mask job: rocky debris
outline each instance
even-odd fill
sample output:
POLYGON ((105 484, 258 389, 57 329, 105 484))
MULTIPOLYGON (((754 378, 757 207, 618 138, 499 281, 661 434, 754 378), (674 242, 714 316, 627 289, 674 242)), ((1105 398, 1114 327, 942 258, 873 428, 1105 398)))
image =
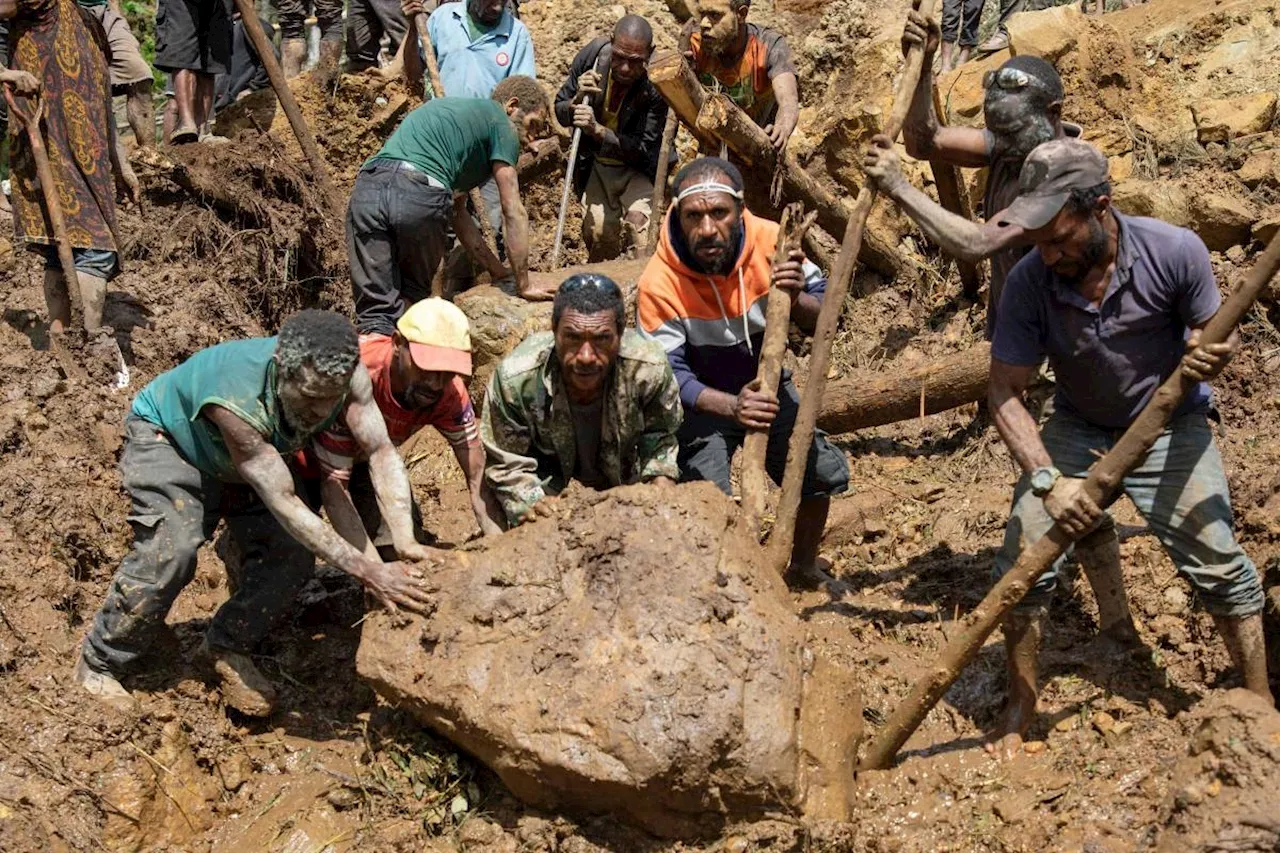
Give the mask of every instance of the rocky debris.
POLYGON ((1280 232, 1280 208, 1272 208, 1268 213, 1260 217, 1252 227, 1252 236, 1255 241, 1265 246, 1280 232))
POLYGON ((759 551, 730 528, 734 505, 709 483, 673 487, 631 486, 600 493, 575 487, 559 499, 555 518, 537 521, 463 552, 433 571, 436 604, 426 618, 376 612, 365 621, 356 668, 384 696, 491 767, 517 797, 539 807, 611 813, 661 836, 684 837, 719 832, 726 820, 776 810, 805 810, 812 816, 844 816, 860 720, 856 686, 842 669, 816 655, 778 577, 758 562, 759 551))
POLYGON ((1246 201, 1227 194, 1212 192, 1199 195, 1191 212, 1192 227, 1204 241, 1209 250, 1224 251, 1230 247, 1246 243, 1250 240, 1251 230, 1254 220, 1254 210, 1246 201))
POLYGON ((1269 129, 1276 115, 1277 95, 1271 92, 1261 92, 1227 99, 1203 100, 1190 105, 1196 126, 1198 140, 1203 144, 1214 142, 1223 142, 1239 137, 1263 132, 1269 129))
POLYGON ((1265 149, 1258 151, 1252 152, 1237 171, 1236 175, 1245 186, 1252 190, 1261 186, 1280 187, 1280 154, 1274 149, 1265 149))
POLYGON ((1198 849, 1271 850, 1280 838, 1280 825, 1276 821, 1276 791, 1280 789, 1280 714, 1252 692, 1238 689, 1212 697, 1190 713, 1194 729, 1188 753, 1174 768, 1169 797, 1161 812, 1162 831, 1155 849, 1161 853, 1198 849))
POLYGON ((1187 194, 1179 184, 1166 181, 1129 180, 1115 185, 1113 189, 1112 201, 1121 212, 1141 216, 1153 217, 1178 226, 1188 227, 1192 223, 1190 205, 1187 194))
POLYGON ((1027 55, 1041 57, 1052 63, 1077 47, 1078 41, 1077 34, 1087 30, 1087 18, 1075 3, 1016 15, 1007 22, 1012 55, 1027 55))

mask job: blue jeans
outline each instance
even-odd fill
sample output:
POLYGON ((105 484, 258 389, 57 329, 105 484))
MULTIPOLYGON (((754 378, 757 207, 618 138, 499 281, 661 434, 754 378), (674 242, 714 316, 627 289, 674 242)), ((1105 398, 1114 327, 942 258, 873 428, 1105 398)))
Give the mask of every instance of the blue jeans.
MULTIPOLYGON (((1242 616, 1261 612, 1264 599, 1258 571, 1234 538, 1227 479, 1205 414, 1189 414, 1174 419, 1144 457, 1122 480, 1120 490, 1130 498, 1178 570, 1195 588, 1210 614, 1242 616)), ((1046 422, 1040 436, 1055 466, 1067 477, 1084 477, 1096 457, 1110 450, 1123 432, 1097 427, 1075 416, 1057 410, 1046 422)), ((994 572, 996 579, 1012 569, 1024 544, 1033 543, 1054 525, 1041 500, 1032 494, 1025 474, 1015 488, 1012 510, 1001 549, 996 556, 994 572)), ((1056 587, 1065 556, 1042 575, 1019 606, 1023 608, 1046 607, 1056 587)))

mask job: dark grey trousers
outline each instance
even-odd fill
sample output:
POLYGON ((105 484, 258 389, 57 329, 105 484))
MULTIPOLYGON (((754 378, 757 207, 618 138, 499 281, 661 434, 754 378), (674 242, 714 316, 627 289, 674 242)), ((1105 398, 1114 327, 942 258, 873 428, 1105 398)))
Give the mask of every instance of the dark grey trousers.
POLYGON ((389 41, 388 51, 393 57, 410 26, 404 17, 399 0, 349 0, 345 37, 346 37, 347 73, 355 73, 377 66, 381 39, 385 33, 389 41))
POLYGON ((431 281, 450 244, 452 216, 452 192, 430 185, 424 173, 410 170, 399 161, 376 161, 359 172, 347 212, 346 233, 358 330, 362 333, 395 334, 395 323, 409 305, 430 295, 431 281))
POLYGON ((212 536, 220 520, 226 521, 227 533, 243 557, 241 577, 228 601, 214 614, 206 634, 210 647, 249 654, 273 627, 313 572, 314 556, 285 531, 249 486, 222 483, 189 464, 155 425, 131 416, 127 421, 121 465, 123 483, 133 502, 129 518, 134 534, 133 547, 117 571, 82 649, 87 663, 98 671, 123 674, 151 648, 176 597, 195 575, 198 548, 212 536))

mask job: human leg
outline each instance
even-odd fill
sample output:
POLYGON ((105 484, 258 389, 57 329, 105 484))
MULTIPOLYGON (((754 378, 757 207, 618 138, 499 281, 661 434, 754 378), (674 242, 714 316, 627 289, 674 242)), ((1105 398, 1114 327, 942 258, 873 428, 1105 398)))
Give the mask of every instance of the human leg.
POLYGON ((452 192, 433 184, 422 172, 402 170, 395 176, 395 191, 389 199, 389 224, 393 237, 396 262, 402 284, 400 314, 410 305, 430 295, 432 281, 449 245, 450 220, 453 214, 452 192))
POLYGON ((644 249, 647 245, 647 234, 652 211, 653 184, 647 176, 633 169, 627 169, 626 179, 619 197, 619 204, 623 211, 622 222, 621 248, 624 253, 632 249, 644 249))
POLYGON ((177 123, 169 139, 171 144, 184 144, 198 141, 200 123, 196 117, 198 113, 198 73, 188 69, 180 69, 174 75, 174 101, 177 113, 177 123))
POLYGON ((182 144, 197 141, 199 133, 199 124, 204 119, 197 119, 197 89, 196 72, 202 68, 204 45, 199 30, 202 13, 199 7, 199 0, 158 0, 156 16, 156 67, 171 74, 177 115, 176 126, 167 141, 172 144, 182 144))
POLYGON ((154 84, 151 68, 141 54, 140 46, 127 21, 109 5, 95 7, 99 12, 110 50, 110 74, 113 94, 124 94, 126 98, 126 114, 138 146, 150 146, 155 142, 155 128, 152 95, 154 84))
POLYGON ((281 35, 281 66, 286 78, 292 78, 301 73, 307 51, 305 36, 305 22, 307 7, 305 0, 277 0, 277 19, 281 35))
POLYGON ((378 54, 382 32, 382 26, 370 0, 350 0, 347 14, 345 34, 347 65, 347 73, 357 73, 378 66, 378 54))
POLYGON ((686 412, 686 416, 677 434, 677 439, 679 446, 678 459, 682 482, 699 481, 712 481, 726 494, 732 495, 730 466, 733 455, 745 438, 745 431, 738 423, 697 412, 686 412))
POLYGON ((391 181, 395 173, 386 164, 376 163, 358 174, 349 204, 346 219, 346 235, 354 301, 358 328, 361 333, 394 334, 395 322, 403 311, 401 291, 402 281, 396 258, 395 238, 388 213, 388 196, 392 192, 391 181))
POLYGON ((399 0, 369 0, 373 13, 376 17, 380 28, 379 39, 384 32, 388 39, 388 54, 393 57, 397 52, 401 43, 409 29, 409 23, 402 12, 399 0))
POLYGON ((122 482, 132 501, 129 519, 134 535, 133 547, 119 567, 83 645, 82 654, 86 670, 116 679, 134 666, 154 643, 173 601, 194 576, 197 552, 213 528, 204 508, 209 485, 198 470, 186 462, 155 426, 137 418, 128 418, 125 427, 126 434, 121 461, 122 482))
POLYGON ((583 212, 582 237, 588 252, 588 261, 595 262, 611 259, 617 256, 617 245, 622 212, 615 193, 611 194, 605 167, 597 161, 592 165, 582 197, 583 212))
POLYGON ((1267 682, 1264 644, 1261 638, 1261 618, 1264 596, 1258 571, 1235 539, 1227 479, 1206 417, 1194 413, 1173 420, 1140 463, 1126 475, 1122 486, 1159 540, 1179 573, 1188 579, 1223 634, 1228 650, 1250 689, 1273 702, 1267 682))

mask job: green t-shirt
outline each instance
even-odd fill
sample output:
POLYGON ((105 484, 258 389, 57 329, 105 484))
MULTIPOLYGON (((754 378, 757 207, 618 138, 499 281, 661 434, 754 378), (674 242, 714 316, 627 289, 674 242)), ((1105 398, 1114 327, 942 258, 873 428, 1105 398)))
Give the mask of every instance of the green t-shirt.
POLYGON ((432 100, 412 111, 386 141, 382 149, 369 162, 386 159, 406 161, 456 191, 466 192, 488 180, 492 174, 492 160, 516 165, 520 152, 520 142, 514 126, 501 105, 490 99, 445 97, 432 100))
POLYGON ((487 26, 474 19, 468 10, 464 13, 464 17, 470 39, 473 43, 483 35, 492 31, 497 25, 496 23, 492 25, 487 26))
POLYGON ((82 7, 88 9, 107 5, 108 0, 77 0, 77 4, 82 7))
POLYGON ((201 414, 205 406, 217 405, 238 415, 285 456, 302 448, 312 436, 326 430, 342 410, 345 397, 321 424, 305 432, 293 430, 283 415, 276 392, 275 353, 277 341, 276 337, 229 341, 198 352, 183 363, 153 379, 134 399, 131 414, 163 429, 186 462, 206 474, 228 482, 240 480, 218 426, 201 414))

